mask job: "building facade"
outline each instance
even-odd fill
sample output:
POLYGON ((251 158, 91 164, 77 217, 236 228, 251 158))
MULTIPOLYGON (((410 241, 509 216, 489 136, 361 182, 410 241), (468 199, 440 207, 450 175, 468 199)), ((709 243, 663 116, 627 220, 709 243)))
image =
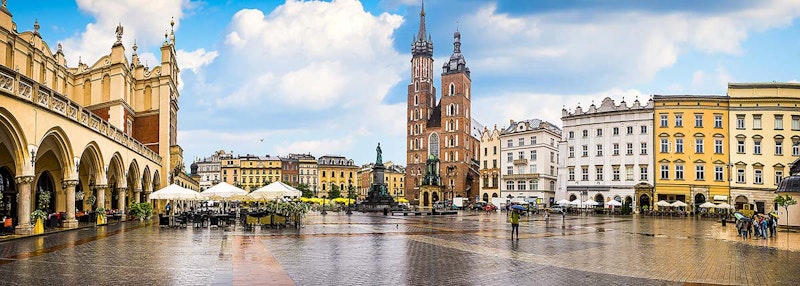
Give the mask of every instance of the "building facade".
POLYGON ((210 156, 196 161, 192 164, 196 167, 196 172, 192 173, 197 175, 201 192, 213 186, 222 181, 221 170, 221 160, 227 160, 233 157, 233 152, 227 153, 223 150, 219 150, 210 156))
POLYGON ((307 186, 312 193, 316 197, 319 191, 318 181, 319 183, 318 173, 317 162, 315 157, 309 154, 289 154, 288 157, 295 159, 298 163, 298 167, 299 185, 303 185, 307 186))
MULTIPOLYGON (((405 186, 404 182, 405 178, 405 169, 403 166, 394 164, 394 163, 391 161, 384 163, 385 168, 384 175, 384 182, 386 183, 388 192, 394 199, 396 201, 401 198, 405 199, 405 186)), ((357 193, 359 199, 365 199, 374 181, 374 172, 372 171, 375 164, 373 163, 361 165, 357 175, 358 184, 357 193)))
POLYGON ((729 146, 728 96, 688 95, 676 95, 672 96, 654 95, 654 128, 656 176, 653 202, 664 200, 668 202, 681 201, 687 204, 690 210, 707 201, 729 203, 729 146))
POLYGON ((728 85, 728 94, 730 98, 729 119, 730 132, 729 137, 730 162, 732 166, 730 185, 731 204, 740 209, 746 205, 760 213, 774 211, 773 200, 775 196, 775 189, 784 177, 788 177, 791 164, 800 154, 800 83, 772 83, 732 83, 728 85))
POLYGON ((500 185, 501 197, 520 200, 538 204, 549 203, 554 203, 557 180, 557 166, 558 148, 556 142, 561 138, 561 129, 554 124, 537 119, 532 119, 515 122, 511 120, 509 126, 504 129, 499 136, 499 140, 502 147, 500 151, 500 169, 502 173, 500 185))
POLYGON ((437 100, 433 79, 433 43, 426 31, 424 6, 420 13, 420 25, 419 30, 412 44, 411 79, 408 86, 407 109, 407 164, 405 180, 405 195, 413 200, 418 200, 419 206, 431 206, 433 202, 458 196, 472 198, 478 195, 478 183, 477 150, 479 146, 478 138, 472 136, 471 101, 471 86, 470 71, 461 52, 461 34, 457 31, 454 35, 453 51, 448 61, 444 63, 441 81, 441 86, 443 91, 441 99, 437 100), (424 192, 420 192, 427 160, 430 154, 439 161, 438 168, 442 185, 424 192))
POLYGON ((643 105, 636 99, 630 107, 623 101, 618 105, 610 98, 605 98, 599 108, 593 104, 585 111, 579 106, 572 112, 562 110, 563 133, 560 141, 559 148, 562 159, 559 165, 559 189, 558 199, 579 200, 583 201, 592 200, 603 206, 610 200, 616 200, 622 203, 628 203, 636 210, 636 202, 642 199, 649 205, 653 181, 653 101, 643 105), (636 193, 637 188, 646 190, 643 197, 639 198, 636 193))
POLYGON ((346 197, 347 193, 350 188, 358 189, 358 182, 357 175, 359 168, 354 163, 353 159, 348 159, 342 156, 337 156, 325 155, 327 156, 322 156, 317 160, 319 175, 319 180, 318 185, 320 188, 319 197, 329 198, 329 193, 335 186, 341 193, 341 197, 346 197))
POLYGON ((479 150, 480 154, 480 187, 479 196, 481 201, 489 202, 491 198, 495 198, 500 197, 500 189, 499 187, 501 174, 500 169, 501 150, 500 137, 501 130, 498 130, 496 124, 492 130, 485 128, 481 134, 480 146, 479 150))
POLYGON ((299 184, 299 160, 295 158, 289 157, 280 157, 282 168, 282 182, 286 183, 296 188, 299 184))

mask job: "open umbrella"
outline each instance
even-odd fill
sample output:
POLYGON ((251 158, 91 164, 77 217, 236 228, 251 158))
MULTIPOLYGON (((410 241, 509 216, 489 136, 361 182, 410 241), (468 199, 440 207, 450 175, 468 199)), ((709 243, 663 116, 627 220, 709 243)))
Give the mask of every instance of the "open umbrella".
POLYGON ((559 205, 569 205, 570 203, 571 202, 565 199, 561 199, 563 200, 560 200, 556 203, 559 205))
POLYGON ((676 201, 671 204, 670 205, 674 207, 686 207, 687 205, 687 204, 681 201, 676 201))
POLYGON ((714 208, 717 206, 710 202, 706 202, 698 206, 701 208, 714 208))
POLYGON ((199 192, 181 187, 175 184, 173 184, 152 193, 148 197, 148 199, 157 199, 180 200, 197 200, 202 199, 199 192))
POLYGON ((670 203, 663 200, 656 202, 657 207, 658 206, 663 207, 668 207, 672 205, 670 203))
POLYGON ((591 200, 586 200, 588 201, 584 201, 582 204, 586 206, 595 206, 599 204, 595 201, 591 200))
POLYGON ((721 204, 717 204, 716 207, 720 209, 730 209, 731 207, 732 206, 726 203, 719 203, 721 204))
POLYGON ((614 200, 612 200, 608 202, 607 201, 606 205, 613 206, 622 206, 622 203, 618 201, 614 200))
POLYGON ((740 220, 745 218, 746 217, 742 214, 738 212, 736 212, 732 215, 734 215, 736 219, 740 220))
POLYGON ((241 189, 237 187, 231 185, 225 182, 221 182, 199 194, 209 199, 212 199, 226 201, 230 201, 241 200, 246 194, 247 196, 247 191, 241 189))
POLYGON ((528 209, 521 205, 512 205, 511 208, 514 209, 518 210, 525 211, 528 209))
POLYGON ((579 206, 583 203, 578 199, 576 199, 572 201, 568 204, 575 206, 579 206))

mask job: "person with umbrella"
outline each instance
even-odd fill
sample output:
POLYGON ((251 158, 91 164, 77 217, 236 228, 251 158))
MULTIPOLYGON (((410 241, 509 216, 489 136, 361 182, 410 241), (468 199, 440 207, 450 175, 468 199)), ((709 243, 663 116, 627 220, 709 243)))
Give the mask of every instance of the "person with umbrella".
POLYGON ((509 219, 512 227, 511 234, 511 238, 513 241, 515 232, 516 232, 517 240, 519 240, 519 222, 520 216, 519 212, 520 211, 515 208, 511 208, 512 211, 509 219))

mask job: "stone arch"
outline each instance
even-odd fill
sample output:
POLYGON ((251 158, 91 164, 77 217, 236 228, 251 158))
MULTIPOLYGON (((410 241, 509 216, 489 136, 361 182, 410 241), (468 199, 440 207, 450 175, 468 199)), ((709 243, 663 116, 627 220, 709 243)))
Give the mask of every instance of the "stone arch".
POLYGON ((482 199, 484 202, 488 202, 489 200, 489 195, 488 193, 484 193, 482 197, 482 199))
POLYGON ((569 198, 568 200, 571 201, 575 201, 573 200, 577 199, 577 196, 575 194, 571 194, 570 193, 569 198))
POLYGON ((154 172, 151 182, 152 186, 150 190, 152 192, 159 190, 161 188, 160 183, 161 182, 159 170, 158 172, 157 168, 154 172))
POLYGON ((127 170, 127 177, 126 175, 127 183, 127 187, 135 189, 141 187, 139 183, 140 183, 140 169, 138 163, 136 159, 132 159, 127 170))
POLYGON ((84 148, 79 159, 77 169, 78 181, 78 185, 76 185, 76 205, 79 209, 89 211, 93 210, 93 204, 89 204, 88 198, 93 197, 96 199, 94 192, 94 185, 103 185, 106 183, 105 179, 103 159, 101 154, 101 150, 99 146, 96 142, 92 141, 87 144, 84 148), (84 196, 80 196, 81 192, 84 196))
POLYGON ((123 172, 124 168, 122 157, 119 152, 115 152, 110 159, 106 173, 107 185, 105 196, 105 201, 104 205, 109 206, 105 208, 107 209, 121 208, 119 207, 117 198, 115 195, 120 187, 125 187, 127 183, 123 172))
POLYGON ((603 194, 599 193, 597 193, 594 198, 594 201, 599 204, 598 205, 602 206, 605 203, 603 194))
POLYGON ((110 101, 111 85, 111 80, 109 75, 108 74, 104 74, 102 78, 101 84, 102 90, 102 102, 106 102, 110 101))
POLYGON ((7 109, 0 107, 0 162, 11 162, 6 166, 13 164, 9 169, 17 176, 24 174, 24 172, 30 164, 26 164, 26 162, 30 162, 30 155, 27 149, 27 141, 21 127, 19 125, 15 118, 7 109), (8 160, 4 160, 6 156, 9 156, 8 160))
POLYGON ((145 166, 144 170, 142 171, 141 180, 140 185, 141 183, 141 191, 139 194, 139 198, 140 202, 148 201, 147 200, 147 195, 153 191, 152 186, 152 178, 150 172, 150 168, 149 166, 145 166))
POLYGON ((74 157, 71 145, 65 131, 59 127, 53 127, 44 134, 36 151, 36 161, 45 156, 50 152, 53 154, 58 162, 58 166, 62 174, 64 179, 72 179, 77 174, 74 174, 74 167, 72 164, 72 159, 74 157))

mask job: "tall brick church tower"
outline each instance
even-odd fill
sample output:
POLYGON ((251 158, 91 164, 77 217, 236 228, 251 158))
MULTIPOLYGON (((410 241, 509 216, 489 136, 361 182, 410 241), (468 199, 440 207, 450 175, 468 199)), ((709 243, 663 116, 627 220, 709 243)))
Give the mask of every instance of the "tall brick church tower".
POLYGON ((433 43, 426 33, 424 3, 420 13, 420 29, 412 44, 411 81, 408 87, 407 158, 405 194, 408 199, 419 199, 419 206, 430 206, 433 202, 460 197, 473 199, 478 195, 477 153, 479 142, 477 138, 471 136, 470 95, 471 84, 470 71, 461 52, 460 32, 456 31, 454 35, 454 49, 448 62, 444 63, 442 77, 442 97, 437 103, 436 90, 433 86, 433 43), (420 192, 426 167, 426 161, 429 157, 436 158, 440 185, 434 192, 430 189, 420 192))

